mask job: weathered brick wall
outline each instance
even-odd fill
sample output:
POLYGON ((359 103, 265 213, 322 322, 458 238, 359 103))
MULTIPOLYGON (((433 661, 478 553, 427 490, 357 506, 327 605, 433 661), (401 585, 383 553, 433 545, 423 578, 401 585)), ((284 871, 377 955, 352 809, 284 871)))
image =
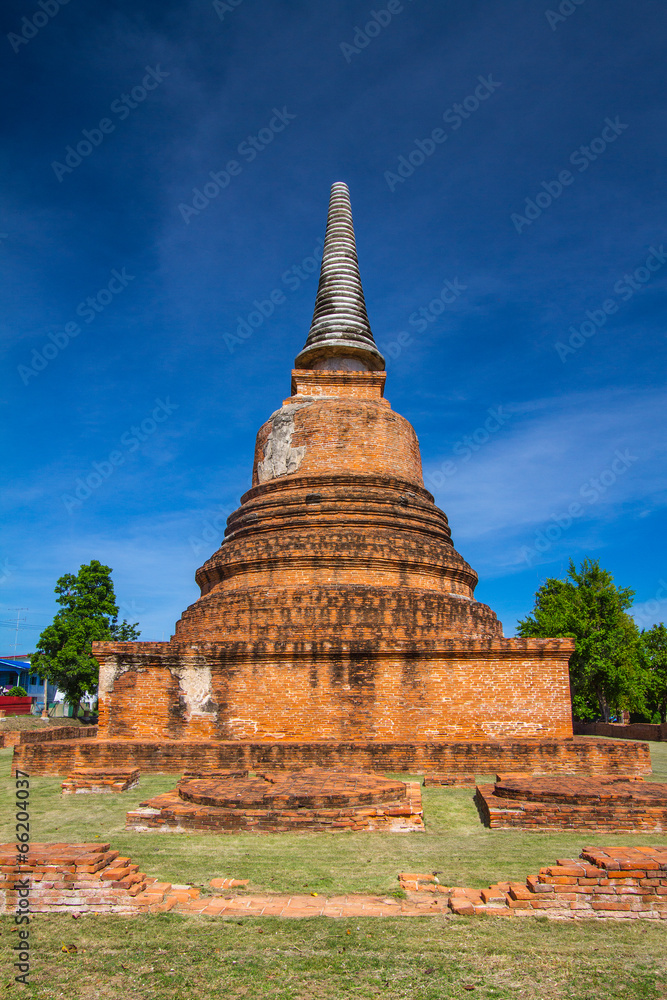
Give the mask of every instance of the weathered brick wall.
POLYGON ((57 740, 89 739, 96 738, 98 731, 97 726, 92 725, 86 726, 72 726, 54 727, 46 729, 33 731, 25 731, 21 732, 19 741, 21 744, 30 743, 42 743, 57 740))
POLYGON ((10 748, 20 743, 28 743, 47 742, 53 740, 59 740, 83 738, 94 738, 97 734, 97 726, 77 726, 50 727, 39 730, 6 730, 0 733, 0 747, 10 748))
POLYGON ((15 749, 13 766, 33 774, 67 775, 76 767, 138 767, 142 773, 207 773, 218 770, 290 770, 314 766, 352 770, 404 773, 486 774, 500 772, 643 776, 652 773, 649 746, 644 743, 616 742, 586 738, 559 740, 467 741, 355 742, 243 741, 215 742, 155 740, 103 740, 24 745, 15 749))
POLYGON ((178 647, 168 643, 100 643, 93 646, 100 663, 99 733, 101 737, 185 739, 413 740, 523 737, 565 737, 572 736, 567 661, 572 648, 571 640, 496 639, 428 644, 395 643, 383 649, 379 640, 345 647, 304 642, 178 647))
POLYGON ((667 723, 655 724, 636 723, 623 725, 598 722, 594 723, 588 723, 574 722, 574 732, 579 735, 588 735, 610 737, 622 739, 657 741, 667 741, 667 723))
POLYGON ((278 476, 298 472, 300 476, 349 473, 393 476, 423 487, 420 452, 416 434, 407 420, 392 410, 385 400, 373 400, 354 398, 313 398, 293 397, 260 428, 257 437, 253 478, 253 486, 278 476))

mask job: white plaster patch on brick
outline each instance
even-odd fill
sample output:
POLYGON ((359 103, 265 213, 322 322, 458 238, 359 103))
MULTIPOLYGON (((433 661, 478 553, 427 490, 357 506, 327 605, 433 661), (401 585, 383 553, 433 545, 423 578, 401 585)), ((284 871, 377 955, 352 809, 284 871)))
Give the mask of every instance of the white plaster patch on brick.
POLYGON ((230 718, 227 722, 227 726, 230 731, 231 738, 236 739, 250 738, 257 734, 258 729, 258 725, 257 721, 251 719, 235 718, 230 718))
POLYGON ((124 673, 132 668, 130 664, 120 663, 116 656, 104 657, 100 662, 98 689, 98 696, 101 701, 106 693, 111 693, 114 689, 115 681, 124 673))
POLYGON ((208 706, 212 702, 211 667, 199 663, 195 665, 171 666, 171 671, 174 676, 178 677, 180 688, 186 703, 187 721, 195 717, 201 717, 213 719, 217 718, 217 709, 208 706))
POLYGON ((294 430, 294 422, 296 411, 306 406, 311 406, 310 402, 295 404, 287 404, 271 416, 272 429, 264 448, 264 459, 256 465, 259 482, 263 483, 278 477, 296 472, 301 464, 306 452, 306 446, 292 447, 291 443, 294 430))

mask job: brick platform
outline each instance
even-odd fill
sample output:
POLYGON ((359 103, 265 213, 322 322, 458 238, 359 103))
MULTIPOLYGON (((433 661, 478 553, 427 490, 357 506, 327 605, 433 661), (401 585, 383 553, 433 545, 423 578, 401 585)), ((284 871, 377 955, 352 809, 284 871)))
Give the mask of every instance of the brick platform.
POLYGON ((499 883, 483 890, 442 886, 432 874, 408 873, 399 876, 401 886, 412 899, 427 895, 446 899, 450 910, 459 915, 529 916, 537 915, 555 918, 638 918, 667 920, 667 847, 590 847, 583 850, 579 860, 559 860, 555 865, 541 869, 536 877, 529 877, 525 883, 511 882, 499 883))
POLYGON ((213 770, 295 770, 314 766, 367 772, 477 774, 504 772, 641 776, 651 774, 649 744, 607 741, 582 737, 561 740, 451 741, 252 741, 107 740, 103 739, 54 742, 46 746, 22 744, 15 748, 13 766, 33 774, 67 775, 79 767, 112 768, 137 768, 143 773, 183 774, 191 770, 205 774, 213 770))
POLYGON ((116 769, 110 770, 82 769, 77 770, 64 781, 61 786, 63 794, 100 793, 119 793, 133 788, 138 785, 140 774, 139 769, 116 769))
POLYGON ((495 785, 481 785, 477 787, 476 801, 485 825, 498 829, 519 828, 531 830, 583 829, 604 832, 667 832, 667 784, 649 783, 635 780, 600 778, 528 776, 507 776, 496 781, 495 785))
POLYGON ((355 831, 424 832, 420 787, 416 782, 405 783, 371 774, 359 774, 311 769, 302 772, 277 774, 263 773, 251 778, 223 777, 181 780, 176 790, 151 798, 127 814, 127 829, 142 831, 186 832, 193 829, 211 832, 355 831))
POLYGON ((156 881, 139 872, 138 866, 131 863, 129 858, 121 857, 118 851, 111 851, 109 843, 56 844, 32 844, 22 863, 17 863, 16 844, 0 844, 0 912, 15 912, 19 897, 19 889, 27 884, 30 912, 85 912, 133 914, 137 912, 136 896, 156 881))

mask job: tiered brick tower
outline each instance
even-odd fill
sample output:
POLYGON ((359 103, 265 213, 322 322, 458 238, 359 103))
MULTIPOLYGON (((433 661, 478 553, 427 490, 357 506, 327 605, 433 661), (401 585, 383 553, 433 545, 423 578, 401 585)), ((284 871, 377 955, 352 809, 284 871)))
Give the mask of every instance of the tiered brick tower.
POLYGON ((385 366, 370 329, 358 267, 348 188, 339 182, 332 189, 320 280, 311 330, 292 374, 292 394, 258 431, 251 488, 229 520, 222 545, 196 574, 202 597, 184 612, 170 643, 98 644, 95 651, 101 663, 101 732, 109 736, 265 740, 398 740, 524 736, 568 736, 572 734, 567 664, 572 644, 567 640, 506 640, 494 613, 472 597, 478 577, 453 547, 447 519, 423 484, 418 441, 412 426, 384 400, 385 366))
POLYGON ((567 662, 574 645, 570 639, 504 639, 494 612, 473 598, 477 575, 453 547, 447 519, 423 484, 419 447, 413 427, 384 400, 385 364, 371 334, 360 280, 347 186, 333 185, 321 274, 312 326, 292 374, 292 394, 258 431, 252 485, 229 520, 223 543, 196 574, 202 596, 184 612, 169 643, 96 643, 92 649, 100 664, 99 739, 22 748, 19 759, 36 774, 78 765, 137 766, 144 770, 176 771, 194 767, 339 765, 405 771, 554 771, 643 773, 645 765, 627 745, 573 739, 567 662))

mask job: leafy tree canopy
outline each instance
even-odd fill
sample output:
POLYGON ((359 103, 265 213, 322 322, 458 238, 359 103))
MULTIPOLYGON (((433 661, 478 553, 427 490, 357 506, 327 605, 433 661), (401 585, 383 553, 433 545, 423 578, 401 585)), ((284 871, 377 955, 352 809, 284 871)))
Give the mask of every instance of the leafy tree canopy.
POLYGON ((92 641, 122 641, 136 639, 140 634, 136 623, 118 622, 119 609, 116 602, 110 568, 93 559, 89 564, 81 566, 77 575, 67 574, 58 579, 55 589, 56 599, 61 608, 55 615, 53 623, 43 631, 37 643, 37 652, 31 659, 32 668, 64 691, 68 702, 77 706, 83 695, 94 691, 98 683, 99 667, 91 652, 92 641))
POLYGON ((615 586, 611 573, 599 567, 599 562, 585 559, 578 571, 571 559, 566 580, 548 578, 535 595, 535 605, 531 615, 518 623, 518 634, 524 637, 572 637, 575 641, 575 651, 570 660, 570 681, 574 716, 581 719, 594 719, 600 716, 607 722, 613 712, 628 709, 644 710, 645 675, 641 665, 639 632, 634 621, 626 612, 632 603, 635 591, 615 586))
POLYGON ((660 722, 667 722, 667 628, 664 623, 653 625, 650 630, 642 630, 641 637, 641 648, 643 665, 646 672, 647 686, 647 700, 650 712, 659 716, 660 722))

